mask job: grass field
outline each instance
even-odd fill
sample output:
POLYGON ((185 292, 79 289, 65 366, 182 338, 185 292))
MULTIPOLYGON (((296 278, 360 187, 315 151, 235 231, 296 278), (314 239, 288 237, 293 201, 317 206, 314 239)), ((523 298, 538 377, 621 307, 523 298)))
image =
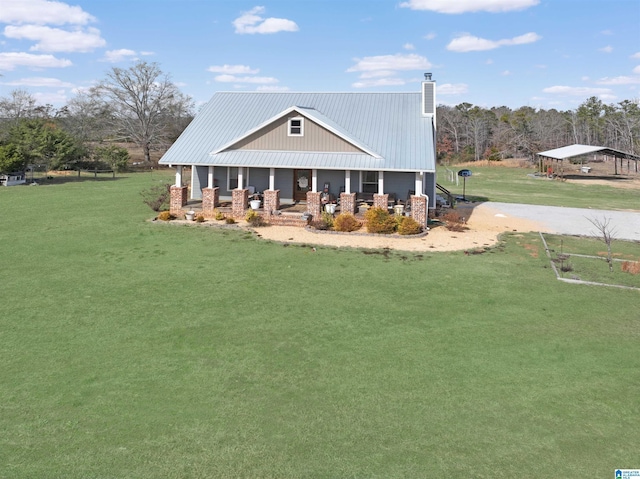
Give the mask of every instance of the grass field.
POLYGON ((151 211, 141 202, 140 191, 159 179, 157 172, 104 180, 69 181, 51 186, 0 188, 0 285, 4 301, 0 321, 0 478, 251 478, 612 477, 615 468, 640 467, 640 321, 638 292, 567 284, 556 281, 538 235, 512 235, 484 254, 442 253, 365 254, 361 251, 267 243, 244 232, 150 223, 151 211))
MULTIPOLYGON (((635 188, 622 188, 598 184, 583 184, 535 178, 527 175, 535 172, 535 168, 507 168, 496 166, 483 167, 465 166, 472 170, 473 176, 466 179, 466 197, 471 200, 487 201, 569 207, 624 210, 631 209, 640 210, 640 176, 634 175, 609 179, 611 185, 616 183, 635 184, 635 188)), ((459 185, 449 182, 446 171, 442 168, 438 170, 437 181, 456 195, 463 195, 463 179, 459 177, 459 185)), ((457 171, 461 168, 451 166, 450 169, 457 171)), ((590 177, 584 176, 586 182, 590 177)))

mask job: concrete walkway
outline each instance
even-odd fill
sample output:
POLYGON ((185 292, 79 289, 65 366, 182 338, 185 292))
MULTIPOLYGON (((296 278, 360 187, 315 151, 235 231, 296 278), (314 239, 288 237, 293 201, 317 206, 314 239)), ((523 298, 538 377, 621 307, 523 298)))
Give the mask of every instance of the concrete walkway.
POLYGON ((515 204, 492 202, 486 202, 485 205, 506 215, 538 222, 545 225, 550 232, 571 235, 586 235, 591 236, 596 235, 596 228, 589 220, 597 219, 601 221, 610 218, 610 226, 614 234, 614 239, 640 241, 640 211, 633 212, 591 209, 515 204))

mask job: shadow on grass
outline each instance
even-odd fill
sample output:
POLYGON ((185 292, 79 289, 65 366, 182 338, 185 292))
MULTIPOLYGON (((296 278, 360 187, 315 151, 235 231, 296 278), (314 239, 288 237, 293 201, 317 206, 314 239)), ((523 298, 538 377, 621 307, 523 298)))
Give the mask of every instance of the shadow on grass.
POLYGON ((616 182, 621 181, 633 181, 633 177, 625 175, 592 175, 570 174, 565 174, 564 177, 567 180, 583 180, 587 181, 592 180, 597 180, 612 181, 616 182))
POLYGON ((18 186, 32 186, 32 182, 34 182, 38 185, 57 185, 69 183, 92 182, 103 182, 108 181, 110 182, 122 179, 126 179, 127 177, 122 175, 113 177, 112 174, 95 177, 93 175, 86 174, 88 175, 79 177, 76 175, 37 177, 32 179, 28 177, 27 183, 18 186))

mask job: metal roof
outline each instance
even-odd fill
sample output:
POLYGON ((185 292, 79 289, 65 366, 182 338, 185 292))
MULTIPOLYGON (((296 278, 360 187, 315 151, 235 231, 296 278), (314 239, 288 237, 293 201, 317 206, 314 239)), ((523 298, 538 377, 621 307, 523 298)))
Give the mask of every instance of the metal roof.
POLYGON ((575 144, 538 153, 539 156, 560 160, 597 152, 601 152, 609 154, 615 157, 636 160, 640 160, 640 157, 632 154, 601 146, 595 146, 575 144))
POLYGON ((433 120, 421 114, 421 93, 317 93, 219 92, 214 95, 160 160, 160 164, 229 166, 270 167, 399 171, 435 171, 435 156, 433 120), (363 150, 363 153, 234 150, 223 150, 273 120, 292 110, 297 111, 363 150))

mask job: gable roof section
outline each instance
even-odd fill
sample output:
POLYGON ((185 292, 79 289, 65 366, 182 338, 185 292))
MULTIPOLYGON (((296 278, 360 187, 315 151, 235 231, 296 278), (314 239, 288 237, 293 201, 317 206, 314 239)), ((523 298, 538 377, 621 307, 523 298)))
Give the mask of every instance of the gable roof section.
POLYGON ((357 139, 350 137, 348 132, 331 120, 327 118, 316 110, 312 108, 292 106, 246 133, 239 137, 233 140, 228 144, 221 147, 216 151, 211 152, 212 155, 218 154, 230 148, 239 142, 279 119, 284 117, 294 112, 312 121, 338 136, 358 149, 376 158, 382 158, 378 154, 374 152, 357 139))
POLYGON ((432 119, 421 115, 421 93, 290 93, 242 92, 219 92, 206 104, 178 139, 160 160, 160 164, 265 167, 285 168, 352 169, 391 171, 435 171, 434 131, 432 119), (294 110, 360 149, 362 153, 256 151, 252 150, 227 150, 235 143, 294 110))
POLYGON ((537 153, 540 156, 558 160, 566 159, 591 153, 602 152, 618 158, 622 158, 634 160, 640 160, 638 156, 609 148, 601 146, 595 146, 575 144, 572 145, 537 153))

